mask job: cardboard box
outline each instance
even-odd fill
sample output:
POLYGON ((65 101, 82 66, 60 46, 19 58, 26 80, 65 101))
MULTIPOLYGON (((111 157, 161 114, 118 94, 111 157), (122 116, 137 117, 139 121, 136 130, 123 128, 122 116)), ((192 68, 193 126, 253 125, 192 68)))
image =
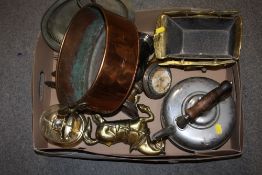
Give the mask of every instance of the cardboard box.
MULTIPOLYGON (((184 161, 213 160, 240 156, 242 152, 243 138, 243 126, 241 100, 241 87, 239 69, 239 64, 237 63, 232 67, 216 70, 209 70, 205 73, 198 70, 188 71, 172 68, 173 85, 186 78, 193 77, 207 77, 220 82, 227 79, 233 82, 233 98, 235 102, 237 120, 234 130, 230 139, 223 146, 216 150, 203 151, 194 153, 186 152, 174 146, 170 141, 166 140, 166 154, 157 156, 147 156, 135 151, 129 154, 129 146, 121 143, 113 145, 110 148, 105 145, 99 144, 90 147, 83 142, 72 148, 63 148, 50 143, 41 135, 39 127, 39 120, 43 111, 51 105, 59 103, 58 102, 55 89, 48 88, 44 83, 44 81, 54 81, 55 79, 50 74, 55 71, 58 54, 49 48, 41 36, 39 36, 35 52, 35 57, 33 70, 32 89, 33 111, 33 142, 34 150, 38 153, 51 156, 68 157, 90 159, 101 160, 124 161, 153 162, 167 162, 172 163, 184 161)), ((165 10, 149 10, 145 11, 137 11, 135 21, 138 31, 152 34, 154 30, 157 17, 165 10)), ((148 123, 151 133, 151 134, 161 129, 160 114, 160 110, 163 99, 157 100, 151 100, 142 93, 140 102, 149 105, 155 115, 155 121, 148 123)), ((128 117, 121 112, 113 117, 106 119, 111 120, 127 119, 128 117)))

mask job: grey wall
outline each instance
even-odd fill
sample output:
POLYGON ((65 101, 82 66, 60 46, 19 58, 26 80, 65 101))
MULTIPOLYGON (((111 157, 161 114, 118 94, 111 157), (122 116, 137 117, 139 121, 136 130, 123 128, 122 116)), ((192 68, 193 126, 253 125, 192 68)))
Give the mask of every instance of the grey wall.
POLYGON ((262 35, 261 29, 262 25, 261 16, 262 1, 256 0, 200 0, 196 1, 190 0, 134 0, 136 9, 145 9, 177 6, 222 9, 236 9, 240 10, 244 20, 244 29, 243 44, 240 63, 241 67, 241 71, 244 119, 244 152, 241 158, 219 161, 205 162, 201 163, 165 164, 160 165, 101 161, 94 161, 47 157, 35 154, 32 148, 31 113, 31 77, 33 57, 33 51, 35 47, 37 35, 40 30, 40 21, 42 16, 45 11, 55 0, 0 0, 0 96, 0 140, 0 174, 127 174, 176 174, 252 174, 262 174, 261 156, 262 140, 261 134, 262 110, 261 102, 262 90, 261 84, 262 80, 262 63, 261 59, 262 35))

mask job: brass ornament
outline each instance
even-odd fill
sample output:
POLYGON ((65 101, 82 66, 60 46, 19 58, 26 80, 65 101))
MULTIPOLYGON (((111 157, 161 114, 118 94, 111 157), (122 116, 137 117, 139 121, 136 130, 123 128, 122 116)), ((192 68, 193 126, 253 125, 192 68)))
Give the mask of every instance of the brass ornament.
POLYGON ((165 146, 163 141, 152 142, 150 138, 150 130, 147 125, 147 122, 152 122, 154 119, 154 115, 148 106, 141 104, 137 104, 138 109, 143 113, 147 114, 149 117, 140 117, 136 119, 132 119, 111 121, 106 121, 102 116, 98 114, 85 116, 84 111, 85 103, 71 107, 67 107, 60 105, 56 105, 50 106, 48 110, 44 111, 40 119, 40 126, 42 134, 47 140, 55 144, 59 145, 63 147, 70 147, 78 143, 83 140, 87 145, 94 145, 100 143, 109 146, 121 142, 130 145, 130 154, 134 149, 146 155, 155 155, 164 154, 164 148, 165 146), (93 121, 97 126, 96 131, 96 138, 91 138, 92 128, 92 124, 90 117, 93 121))
POLYGON ((136 119, 130 120, 132 119, 112 121, 107 121, 98 114, 92 116, 92 120, 94 121, 97 126, 96 131, 96 138, 91 137, 92 128, 92 124, 89 117, 87 120, 87 130, 84 134, 84 140, 87 145, 94 145, 98 143, 104 144, 108 146, 121 142, 130 145, 130 154, 134 149, 146 155, 155 155, 164 154, 164 142, 162 141, 155 142, 153 143, 150 138, 150 131, 146 123, 154 120, 154 115, 151 110, 148 106, 142 104, 138 104, 137 107, 142 113, 146 113, 149 117, 140 117, 136 119))
POLYGON ((70 146, 80 141, 84 131, 85 130, 86 122, 85 116, 76 112, 77 107, 71 108, 65 107, 59 104, 55 105, 51 105, 47 110, 42 113, 40 120, 40 129, 43 136, 49 141, 56 144, 64 146, 70 146))
POLYGON ((139 93, 140 95, 143 91, 142 82, 140 81, 135 83, 128 98, 127 98, 125 102, 122 106, 121 111, 125 113, 128 116, 133 119, 135 119, 139 117, 137 106, 138 103, 140 99, 139 93))

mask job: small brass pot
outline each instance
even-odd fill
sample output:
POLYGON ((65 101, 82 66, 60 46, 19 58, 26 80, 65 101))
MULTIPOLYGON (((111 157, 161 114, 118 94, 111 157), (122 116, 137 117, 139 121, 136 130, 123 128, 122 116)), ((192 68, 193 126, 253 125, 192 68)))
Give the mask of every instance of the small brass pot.
POLYGON ((66 105, 73 105, 78 103, 86 102, 88 110, 100 113, 111 113, 117 110, 123 104, 131 89, 134 82, 139 60, 139 38, 137 30, 134 24, 125 18, 108 11, 97 5, 90 5, 82 8, 73 18, 63 41, 57 65, 56 78, 56 86, 57 96, 60 103, 66 105))

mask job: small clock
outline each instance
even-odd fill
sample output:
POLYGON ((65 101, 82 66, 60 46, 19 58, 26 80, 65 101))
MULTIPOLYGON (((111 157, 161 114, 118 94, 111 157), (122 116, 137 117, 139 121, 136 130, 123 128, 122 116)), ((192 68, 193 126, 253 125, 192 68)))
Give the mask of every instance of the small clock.
POLYGON ((172 77, 170 69, 166 67, 162 67, 158 65, 158 62, 154 62, 147 68, 143 77, 143 86, 144 92, 148 98, 155 99, 159 99, 163 97, 169 90, 171 86, 172 81, 172 77))

